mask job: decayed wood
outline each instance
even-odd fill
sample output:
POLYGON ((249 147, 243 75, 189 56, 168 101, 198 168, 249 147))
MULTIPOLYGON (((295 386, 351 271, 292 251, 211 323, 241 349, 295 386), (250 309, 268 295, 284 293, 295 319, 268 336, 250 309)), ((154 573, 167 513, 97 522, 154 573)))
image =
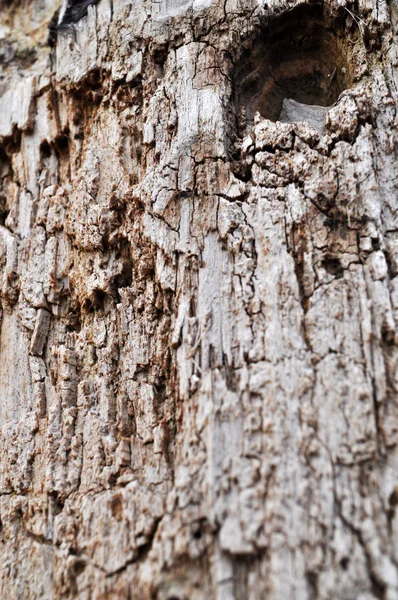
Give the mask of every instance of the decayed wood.
POLYGON ((1 308, 0 361, 0 597, 14 599, 204 599, 395 600, 398 596, 398 386, 397 39, 398 12, 396 2, 325 3, 193 0, 126 1, 104 0, 82 8, 76 2, 64 3, 59 17, 57 0, 11 0, 0 8, 0 286, 1 308))

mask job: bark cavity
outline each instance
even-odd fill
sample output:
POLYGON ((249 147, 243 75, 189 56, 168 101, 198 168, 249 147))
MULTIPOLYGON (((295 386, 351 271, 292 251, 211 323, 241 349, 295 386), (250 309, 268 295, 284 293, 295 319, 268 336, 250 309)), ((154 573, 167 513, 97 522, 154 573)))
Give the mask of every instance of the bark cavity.
POLYGON ((330 107, 336 101, 343 90, 351 86, 352 82, 349 40, 342 21, 328 17, 320 5, 311 6, 305 5, 290 11, 274 19, 252 42, 250 46, 243 54, 235 72, 235 100, 241 125, 250 125, 257 110, 266 119, 285 122, 306 121, 318 129, 323 125, 326 111, 324 107, 330 107))

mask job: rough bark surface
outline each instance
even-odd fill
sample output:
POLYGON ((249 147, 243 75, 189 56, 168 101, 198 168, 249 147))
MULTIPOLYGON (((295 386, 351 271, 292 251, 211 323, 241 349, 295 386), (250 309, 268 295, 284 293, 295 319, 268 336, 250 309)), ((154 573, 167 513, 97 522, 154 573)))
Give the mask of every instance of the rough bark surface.
POLYGON ((0 366, 0 598, 25 600, 78 599, 237 600, 396 600, 398 596, 398 214, 398 122, 398 6, 395 0, 331 0, 326 3, 249 0, 103 0, 81 11, 76 1, 63 6, 57 27, 57 0, 9 0, 0 6, 0 283, 1 305, 0 366))

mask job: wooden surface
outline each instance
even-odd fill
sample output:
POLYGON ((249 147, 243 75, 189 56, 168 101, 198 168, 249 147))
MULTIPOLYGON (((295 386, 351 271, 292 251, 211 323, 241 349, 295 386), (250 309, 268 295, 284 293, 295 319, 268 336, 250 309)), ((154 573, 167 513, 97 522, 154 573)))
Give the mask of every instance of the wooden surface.
POLYGON ((12 600, 82 599, 233 600, 396 600, 398 596, 398 397, 397 326, 398 320, 397 3, 363 0, 354 6, 333 0, 322 7, 276 0, 270 2, 193 0, 101 0, 70 30, 60 32, 53 48, 47 45, 48 26, 57 7, 56 0, 14 0, 0 8, 0 287, 2 314, 0 341, 0 598, 12 600), (276 121, 284 101, 322 106, 332 94, 339 92, 315 129, 303 116, 276 121))

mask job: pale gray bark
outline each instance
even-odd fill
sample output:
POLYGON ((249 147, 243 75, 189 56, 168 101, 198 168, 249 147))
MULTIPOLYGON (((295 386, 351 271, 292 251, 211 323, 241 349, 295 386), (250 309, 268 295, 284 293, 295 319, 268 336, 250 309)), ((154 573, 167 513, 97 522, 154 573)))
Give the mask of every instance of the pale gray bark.
POLYGON ((48 46, 48 27, 57 7, 56 0, 10 0, 0 8, 0 289, 2 312, 0 343, 0 598, 29 600, 78 599, 239 600, 396 600, 398 596, 398 229, 397 194, 398 8, 395 0, 315 3, 193 0, 101 0, 73 25, 62 27, 48 46))

